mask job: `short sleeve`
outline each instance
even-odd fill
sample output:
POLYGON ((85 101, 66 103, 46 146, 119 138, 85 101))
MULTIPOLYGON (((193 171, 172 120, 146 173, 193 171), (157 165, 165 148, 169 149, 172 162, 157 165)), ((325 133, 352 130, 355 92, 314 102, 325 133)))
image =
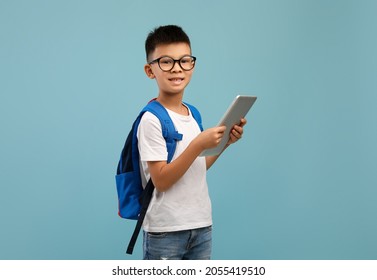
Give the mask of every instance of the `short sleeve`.
POLYGON ((159 119, 153 114, 149 112, 145 112, 140 122, 137 135, 138 139, 138 145, 140 157, 141 161, 162 161, 167 160, 167 156, 168 156, 165 139, 163 138, 162 133, 161 125, 159 119))

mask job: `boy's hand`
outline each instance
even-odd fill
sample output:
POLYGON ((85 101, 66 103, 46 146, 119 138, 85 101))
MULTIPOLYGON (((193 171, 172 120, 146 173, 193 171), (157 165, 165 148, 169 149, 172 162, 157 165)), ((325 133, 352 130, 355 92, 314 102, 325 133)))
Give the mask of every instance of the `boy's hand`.
POLYGON ((224 132, 226 128, 225 126, 220 126, 216 127, 213 127, 205 130, 199 134, 196 138, 196 140, 200 146, 203 150, 213 148, 217 146, 221 141, 222 137, 224 136, 224 132))
POLYGON ((247 121, 247 120, 243 118, 239 121, 241 122, 237 125, 234 125, 234 126, 230 132, 230 136, 229 140, 227 144, 228 145, 232 144, 236 142, 240 139, 242 138, 243 131, 243 127, 246 125, 247 121))

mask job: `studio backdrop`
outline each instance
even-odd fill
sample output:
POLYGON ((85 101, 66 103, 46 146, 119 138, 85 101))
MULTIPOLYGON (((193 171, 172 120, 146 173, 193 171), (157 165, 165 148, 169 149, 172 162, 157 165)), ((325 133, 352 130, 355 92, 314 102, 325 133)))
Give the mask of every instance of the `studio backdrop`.
POLYGON ((124 252, 135 223, 118 218, 115 179, 116 167, 125 138, 139 110, 158 93, 155 81, 148 79, 142 70, 145 63, 144 39, 154 27, 167 24, 181 25, 191 38, 193 55, 198 58, 191 83, 185 91, 184 100, 195 105, 201 112, 205 129, 214 126, 237 94, 255 95, 259 98, 249 113, 242 141, 228 149, 207 174, 213 209, 213 259, 377 259, 377 161, 377 36, 376 1, 253 0, 219 1, 126 0, 88 1, 1 0, 0 5, 0 221, 0 259, 141 259, 141 237, 131 257, 124 252))

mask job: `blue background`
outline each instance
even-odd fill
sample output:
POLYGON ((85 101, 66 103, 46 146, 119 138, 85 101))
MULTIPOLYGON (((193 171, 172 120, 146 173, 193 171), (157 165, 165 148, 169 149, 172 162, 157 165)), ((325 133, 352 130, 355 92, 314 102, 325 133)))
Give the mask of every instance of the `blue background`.
POLYGON ((185 100, 196 105, 201 111, 205 127, 214 126, 236 94, 258 95, 258 99, 248 116, 248 124, 242 141, 230 148, 209 172, 208 177, 214 212, 214 259, 377 259, 377 163, 377 105, 377 1, 302 1, 294 0, 240 1, 151 1, 86 1, 0 0, 0 125, 1 129, 0 162, 0 259, 141 259, 140 237, 133 257, 124 253, 134 224, 117 217, 117 203, 114 175, 120 151, 133 120, 143 105, 157 94, 157 85, 145 76, 143 68, 145 62, 144 41, 149 31, 157 25, 180 24, 191 38, 193 53, 198 59, 193 79, 185 93, 185 100))

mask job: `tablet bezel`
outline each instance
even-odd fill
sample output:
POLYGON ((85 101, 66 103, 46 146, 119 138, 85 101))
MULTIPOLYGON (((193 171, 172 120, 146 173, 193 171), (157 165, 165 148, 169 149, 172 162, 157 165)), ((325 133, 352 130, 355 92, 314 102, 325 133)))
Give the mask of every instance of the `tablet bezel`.
POLYGON ((225 125, 226 129, 224 133, 224 136, 219 144, 214 148, 208 149, 202 152, 200 156, 210 156, 217 155, 221 153, 225 147, 228 141, 230 136, 230 132, 234 125, 239 123, 240 119, 245 117, 255 102, 257 98, 256 96, 237 95, 226 111, 223 116, 218 123, 217 126, 225 125))

